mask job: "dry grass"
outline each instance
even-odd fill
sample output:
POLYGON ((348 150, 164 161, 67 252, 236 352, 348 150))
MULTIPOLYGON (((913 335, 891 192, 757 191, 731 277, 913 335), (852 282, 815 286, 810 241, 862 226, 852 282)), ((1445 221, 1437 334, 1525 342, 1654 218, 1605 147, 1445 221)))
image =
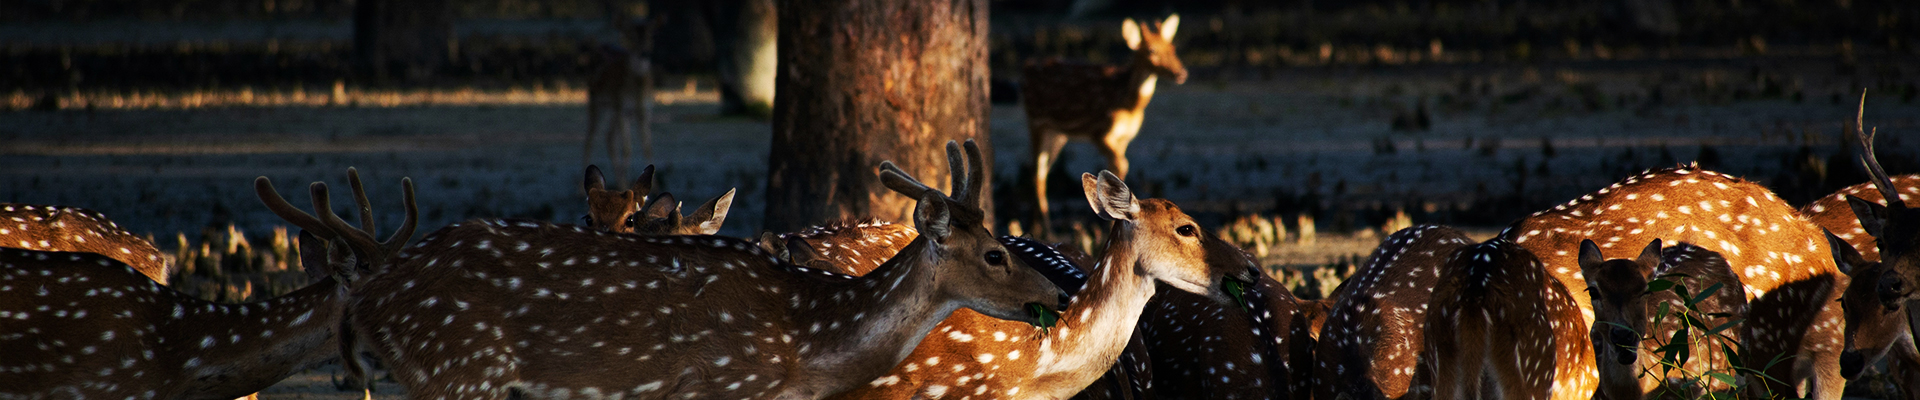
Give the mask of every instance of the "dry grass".
MULTIPOLYGON (((450 88, 377 89, 355 88, 338 82, 330 89, 309 90, 302 87, 257 90, 250 87, 215 89, 135 91, 81 91, 52 95, 35 96, 19 89, 0 99, 0 109, 12 110, 41 109, 176 110, 206 108, 249 107, 381 107, 573 105, 585 105, 588 89, 563 83, 551 86, 543 85, 502 89, 450 88)), ((715 90, 689 86, 685 89, 655 91, 654 102, 661 105, 718 103, 720 94, 715 90)))

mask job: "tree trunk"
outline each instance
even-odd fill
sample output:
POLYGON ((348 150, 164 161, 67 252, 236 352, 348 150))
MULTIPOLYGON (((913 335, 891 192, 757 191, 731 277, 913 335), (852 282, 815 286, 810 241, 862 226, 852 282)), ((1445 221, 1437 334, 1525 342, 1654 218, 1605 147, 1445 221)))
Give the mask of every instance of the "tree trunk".
POLYGON ((774 97, 774 76, 778 61, 777 45, 778 19, 774 0, 713 1, 715 21, 716 68, 721 81, 722 112, 729 114, 747 114, 765 117, 771 113, 774 97))
MULTIPOLYGON (((766 230, 790 231, 839 219, 873 218, 907 223, 916 200, 896 194, 879 183, 876 165, 889 159, 928 185, 951 190, 943 145, 950 140, 975 139, 983 149, 991 149, 988 125, 987 0, 779 0, 778 60, 766 210, 766 230)), ((991 183, 982 201, 992 226, 991 183)), ((982 171, 991 174, 992 154, 989 150, 982 171)))

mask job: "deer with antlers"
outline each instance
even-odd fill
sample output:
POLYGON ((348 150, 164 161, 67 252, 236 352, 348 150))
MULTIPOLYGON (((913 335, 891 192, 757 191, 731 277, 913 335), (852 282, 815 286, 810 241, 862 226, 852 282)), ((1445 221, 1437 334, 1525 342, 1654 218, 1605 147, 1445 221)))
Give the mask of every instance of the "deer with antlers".
POLYGON ((1157 81, 1164 77, 1181 84, 1187 79, 1187 72, 1177 55, 1171 41, 1180 23, 1177 13, 1152 27, 1127 18, 1122 25, 1123 38, 1133 53, 1126 65, 1109 65, 1074 63, 1057 59, 1029 62, 1024 66, 1021 96, 1026 115, 1035 169, 1034 182, 1041 232, 1045 232, 1050 223, 1047 187, 1048 174, 1064 145, 1071 140, 1085 140, 1093 143, 1114 173, 1123 178, 1130 172, 1125 150, 1139 132, 1146 107, 1154 94, 1157 81))
POLYGON ((1499 237, 1454 251, 1440 269, 1425 322, 1423 360, 1431 374, 1435 399, 1476 399, 1497 396, 1504 399, 1590 399, 1597 384, 1593 350, 1581 312, 1570 292, 1547 272, 1547 267, 1526 248, 1499 237))
MULTIPOLYGON (((259 391, 295 373, 331 361, 341 353, 336 338, 348 297, 345 281, 357 269, 367 269, 388 253, 368 252, 335 228, 317 226, 300 234, 301 261, 313 283, 284 296, 265 301, 237 304, 207 302, 162 286, 126 264, 100 254, 14 250, 0 251, 0 313, 7 322, 0 324, 0 360, 0 398, 114 398, 231 399, 259 391)), ((415 220, 411 186, 408 182, 408 220, 399 232, 409 232, 415 220)), ((363 210, 368 209, 356 175, 349 170, 363 210)), ((262 199, 272 208, 290 208, 276 196, 262 199)), ((261 178, 262 194, 271 193, 271 185, 261 178)), ((316 194, 324 194, 324 186, 316 184, 316 194)), ((370 233, 352 229, 353 233, 364 237, 370 233)))
POLYGON ((909 357, 886 375, 866 382, 859 390, 843 394, 841 398, 892 398, 921 397, 1064 398, 1080 391, 1108 371, 1121 354, 1158 280, 1185 292, 1206 293, 1211 300, 1228 304, 1257 273, 1248 255, 1198 227, 1194 220, 1165 199, 1138 200, 1115 174, 1104 172, 1100 175, 1084 174, 1082 181, 1089 203, 1099 216, 1114 221, 1103 258, 1089 273, 1090 280, 1070 301, 1055 327, 1044 331, 1007 323, 960 326, 931 336, 909 357))
POLYGON ((881 179, 888 187, 921 200, 913 215, 919 237, 892 259, 865 276, 827 279, 780 262, 747 241, 715 236, 650 237, 608 234, 530 221, 474 220, 440 229, 400 255, 392 269, 355 288, 351 312, 353 328, 386 363, 411 396, 477 398, 601 396, 635 398, 697 397, 818 398, 864 384, 899 362, 946 316, 964 307, 998 318, 1035 322, 1055 311, 1065 295, 1045 278, 1010 255, 981 225, 985 217, 979 206, 985 179, 979 146, 968 141, 963 159, 960 144, 948 143, 956 198, 927 187, 888 162, 881 165, 881 179), (581 315, 581 308, 605 311, 581 315))
POLYGON ((1706 392, 1723 392, 1733 388, 1729 382, 1710 378, 1708 373, 1737 374, 1723 349, 1739 348, 1743 331, 1731 325, 1749 316, 1747 298, 1732 268, 1719 253, 1685 242, 1663 249, 1659 239, 1649 244, 1634 259, 1606 259, 1599 246, 1590 240, 1582 242, 1579 260, 1594 308, 1596 322, 1589 335, 1595 347, 1600 383, 1595 398, 1630 399, 1682 396, 1692 399, 1706 392), (1685 341, 1687 357, 1666 359, 1657 349, 1668 347, 1675 338, 1685 341), (1684 298, 1670 289, 1650 290, 1649 281, 1662 278, 1683 289, 1692 298, 1684 298), (1705 327, 1688 328, 1686 335, 1676 336, 1686 322, 1680 318, 1692 319, 1705 327))
MULTIPOLYGON (((1844 348, 1840 361, 1842 376, 1853 380, 1869 366, 1884 358, 1905 399, 1920 399, 1920 365, 1920 350, 1916 350, 1911 329, 1913 309, 1891 306, 1880 298, 1878 284, 1889 275, 1891 266, 1883 262, 1877 240, 1861 224, 1860 213, 1871 214, 1871 210, 1853 206, 1849 199, 1885 206, 1888 196, 1871 196, 1878 191, 1878 182, 1868 182, 1844 188, 1831 195, 1823 197, 1801 209, 1814 223, 1833 233, 1830 240, 1836 262, 1847 270, 1852 280, 1841 297, 1846 323, 1844 348)), ((1920 175, 1901 175, 1886 178, 1907 208, 1920 207, 1920 201, 1907 193, 1920 193, 1920 175)))
POLYGON ((1402 229, 1387 237, 1346 283, 1347 294, 1335 299, 1313 353, 1312 377, 1313 397, 1321 399, 1400 399, 1427 383, 1418 381, 1429 376, 1420 360, 1425 348, 1424 331, 1430 300, 1444 263, 1459 249, 1474 244, 1463 232, 1449 227, 1422 225, 1402 229))
MULTIPOLYGON (((1849 280, 1831 260, 1822 231, 1760 184, 1692 166, 1647 171, 1516 222, 1501 233, 1501 237, 1533 251, 1561 283, 1576 293, 1588 291, 1577 257, 1580 241, 1592 239, 1601 250, 1653 241, 1686 242, 1719 252, 1740 278, 1753 316, 1743 324, 1747 365, 1776 379, 1755 379, 1750 388, 1772 394, 1792 394, 1798 390, 1818 399, 1837 399, 1845 383, 1836 366, 1842 343, 1841 315, 1836 301, 1849 280), (1766 368, 1775 359, 1788 359, 1766 368)), ((1573 296, 1584 313, 1584 324, 1591 327, 1594 316, 1589 296, 1573 296)))
POLYGON ((150 242, 125 230, 101 213, 78 207, 0 203, 0 247, 53 252, 80 252, 104 255, 132 267, 149 278, 163 285, 168 284, 170 269, 169 259, 150 242))

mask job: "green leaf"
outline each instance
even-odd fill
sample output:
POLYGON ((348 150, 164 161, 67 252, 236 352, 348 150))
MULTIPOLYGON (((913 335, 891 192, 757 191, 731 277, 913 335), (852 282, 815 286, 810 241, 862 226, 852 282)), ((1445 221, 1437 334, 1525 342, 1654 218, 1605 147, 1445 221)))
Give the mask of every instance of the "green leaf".
POLYGON ((1712 328, 1707 331, 1707 334, 1712 335, 1716 335, 1724 331, 1744 322, 1744 319, 1734 319, 1736 320, 1731 320, 1720 325, 1712 328))
POLYGON ((1664 279, 1655 279, 1655 280, 1648 282, 1647 292, 1655 292, 1665 290, 1674 286, 1675 286, 1675 282, 1664 279))
POLYGON ((1723 288, 1723 283, 1716 282, 1704 289, 1686 302, 1688 308, 1693 309, 1695 305, 1723 288))

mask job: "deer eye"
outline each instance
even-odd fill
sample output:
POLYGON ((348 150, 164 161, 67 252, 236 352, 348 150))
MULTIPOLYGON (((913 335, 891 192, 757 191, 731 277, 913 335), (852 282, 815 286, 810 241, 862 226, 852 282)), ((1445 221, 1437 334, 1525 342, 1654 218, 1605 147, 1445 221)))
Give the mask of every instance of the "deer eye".
POLYGON ((1197 236, 1197 230, 1194 225, 1188 224, 1190 225, 1184 225, 1176 228, 1176 233, 1181 236, 1188 237, 1193 237, 1197 236))
POLYGON ((591 225, 592 221, 591 214, 586 214, 588 215, 582 215, 581 218, 582 224, 587 225, 591 225))
POLYGON ((987 264, 995 266, 1006 266, 1006 255, 1003 251, 997 250, 986 252, 984 259, 987 264))

